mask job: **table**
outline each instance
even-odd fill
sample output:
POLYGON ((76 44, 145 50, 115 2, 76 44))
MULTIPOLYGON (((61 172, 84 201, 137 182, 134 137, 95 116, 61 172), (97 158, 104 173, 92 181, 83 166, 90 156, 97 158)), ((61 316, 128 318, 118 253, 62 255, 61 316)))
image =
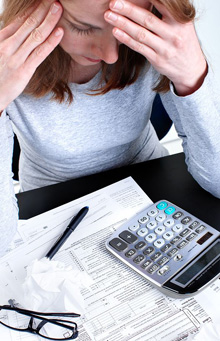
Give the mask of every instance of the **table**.
POLYGON ((220 200, 216 198, 201 188, 188 172, 185 162, 185 157, 183 153, 179 153, 165 157, 137 164, 115 169, 92 175, 37 189, 17 194, 20 219, 27 219, 87 194, 129 176, 131 176, 154 202, 162 199, 166 199, 188 211, 220 231, 220 200))

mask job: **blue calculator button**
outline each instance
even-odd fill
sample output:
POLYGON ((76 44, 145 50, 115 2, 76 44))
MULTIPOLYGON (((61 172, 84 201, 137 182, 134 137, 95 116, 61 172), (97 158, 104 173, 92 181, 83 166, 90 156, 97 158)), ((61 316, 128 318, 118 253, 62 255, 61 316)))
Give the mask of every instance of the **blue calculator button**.
POLYGON ((175 212, 175 208, 171 206, 170 205, 167 209, 166 207, 165 213, 169 215, 173 214, 175 212))
POLYGON ((157 206, 158 209, 160 210, 164 210, 167 206, 168 205, 165 201, 161 201, 157 206))

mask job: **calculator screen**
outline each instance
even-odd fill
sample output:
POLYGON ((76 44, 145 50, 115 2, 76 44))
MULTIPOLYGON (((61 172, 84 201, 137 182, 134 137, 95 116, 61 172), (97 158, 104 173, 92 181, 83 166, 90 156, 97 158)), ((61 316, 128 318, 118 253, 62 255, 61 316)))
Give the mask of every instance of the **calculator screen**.
POLYGON ((186 271, 182 272, 180 276, 175 278, 175 282, 180 284, 181 286, 185 286, 195 278, 198 274, 202 272, 204 268, 205 268, 213 261, 219 256, 219 251, 220 243, 219 241, 216 243, 206 252, 196 261, 190 266, 188 267, 186 271))

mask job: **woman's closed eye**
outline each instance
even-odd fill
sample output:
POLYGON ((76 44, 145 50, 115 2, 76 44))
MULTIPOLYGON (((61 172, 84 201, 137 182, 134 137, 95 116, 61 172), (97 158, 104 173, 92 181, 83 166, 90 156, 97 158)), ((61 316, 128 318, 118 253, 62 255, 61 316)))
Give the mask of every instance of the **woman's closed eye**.
POLYGON ((75 31, 77 34, 82 35, 89 35, 93 33, 94 32, 94 28, 92 27, 85 29, 80 29, 73 24, 71 23, 69 23, 69 24, 71 31, 75 31))

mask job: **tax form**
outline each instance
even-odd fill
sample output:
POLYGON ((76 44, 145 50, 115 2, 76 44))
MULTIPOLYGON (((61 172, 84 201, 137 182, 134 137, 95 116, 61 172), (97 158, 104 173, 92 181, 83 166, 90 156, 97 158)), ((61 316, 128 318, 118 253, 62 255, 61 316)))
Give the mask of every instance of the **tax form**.
MULTIPOLYGON (((26 268, 34 259, 43 257, 66 226, 70 218, 82 207, 86 205, 90 207, 89 212, 74 232, 55 256, 54 259, 75 267, 80 271, 85 273, 91 278, 92 283, 87 290, 82 290, 81 294, 85 303, 83 313, 77 321, 79 332, 78 341, 149 341, 177 341, 190 339, 199 334, 201 327, 208 329, 216 318, 215 311, 220 301, 220 287, 219 280, 215 282, 201 294, 187 299, 171 299, 154 288, 144 279, 114 257, 105 249, 105 241, 116 228, 126 220, 153 203, 150 199, 131 177, 130 177, 62 206, 21 223, 19 230, 20 241, 18 246, 14 243, 9 252, 0 261, 0 268, 2 275, 0 281, 0 304, 6 304, 9 293, 13 293, 13 289, 7 291, 11 284, 22 283, 26 275, 26 268), (208 309, 208 304, 203 307, 204 297, 208 300, 207 295, 212 299, 212 309, 208 309)), ((37 336, 12 331, 0 325, 0 333, 4 341, 24 340, 28 341, 43 340, 37 336)))

